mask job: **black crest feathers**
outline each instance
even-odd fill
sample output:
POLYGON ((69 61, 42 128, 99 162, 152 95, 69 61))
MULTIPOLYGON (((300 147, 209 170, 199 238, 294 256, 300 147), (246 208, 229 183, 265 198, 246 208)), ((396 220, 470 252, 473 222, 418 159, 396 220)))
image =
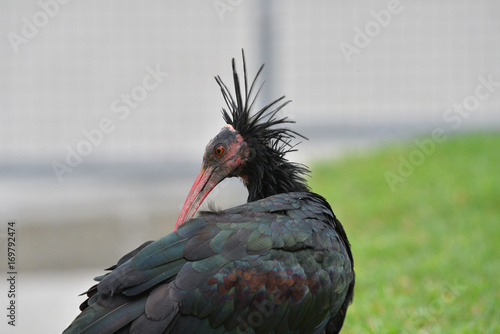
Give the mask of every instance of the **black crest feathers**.
POLYGON ((242 54, 244 77, 244 92, 242 91, 240 82, 236 67, 235 58, 232 59, 232 64, 235 98, 219 76, 214 77, 219 86, 228 109, 222 108, 223 117, 226 123, 231 125, 246 139, 254 138, 258 139, 261 143, 279 150, 283 154, 294 150, 295 145, 291 145, 291 140, 297 137, 308 139, 293 130, 278 126, 289 123, 296 123, 287 117, 277 118, 279 111, 285 107, 292 100, 285 100, 285 95, 279 98, 263 107, 253 115, 251 115, 251 110, 264 83, 261 84, 255 93, 256 82, 264 67, 264 63, 259 69, 252 82, 249 87, 244 51, 242 49, 242 54))
POLYGON ((309 173, 306 166, 290 162, 284 158, 286 153, 295 151, 296 145, 291 142, 297 137, 308 139, 298 133, 286 127, 287 124, 296 123, 285 116, 277 115, 290 101, 283 96, 266 105, 252 115, 251 111, 264 82, 256 89, 258 79, 264 67, 264 63, 260 68, 249 86, 244 51, 242 49, 243 71, 243 88, 237 72, 235 58, 232 59, 232 66, 234 86, 234 97, 219 75, 215 77, 224 98, 227 108, 222 108, 222 112, 225 122, 233 127, 255 151, 256 157, 251 173, 256 175, 248 175, 253 180, 252 189, 249 188, 249 200, 261 198, 277 193, 288 191, 300 191, 308 189, 303 175, 309 173))

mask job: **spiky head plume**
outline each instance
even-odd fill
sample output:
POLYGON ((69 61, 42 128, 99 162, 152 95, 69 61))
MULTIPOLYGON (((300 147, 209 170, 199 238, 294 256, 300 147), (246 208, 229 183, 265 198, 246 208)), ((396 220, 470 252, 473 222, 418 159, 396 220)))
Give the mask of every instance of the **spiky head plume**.
POLYGON ((218 75, 215 78, 220 88, 227 107, 222 109, 223 117, 226 123, 231 125, 244 139, 254 152, 254 156, 245 169, 243 177, 246 181, 249 192, 249 201, 258 199, 282 192, 299 191, 308 191, 304 175, 310 172, 306 166, 290 162, 285 158, 285 154, 296 150, 291 141, 297 137, 306 138, 298 133, 285 127, 285 124, 296 123, 286 117, 278 117, 278 112, 291 102, 283 96, 263 107, 252 115, 251 110, 264 83, 263 82, 255 92, 256 82, 264 67, 264 63, 259 69, 255 77, 249 86, 244 51, 242 51, 244 86, 242 91, 234 57, 232 61, 234 88, 234 97, 218 75))

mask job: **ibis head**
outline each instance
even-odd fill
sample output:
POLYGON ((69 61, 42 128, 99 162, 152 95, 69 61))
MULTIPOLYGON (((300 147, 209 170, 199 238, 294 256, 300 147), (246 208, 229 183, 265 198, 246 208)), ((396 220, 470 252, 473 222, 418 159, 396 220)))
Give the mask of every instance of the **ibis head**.
POLYGON ((252 115, 251 111, 261 87, 255 92, 255 86, 257 79, 263 68, 262 64, 251 84, 248 85, 245 59, 243 53, 244 84, 242 89, 237 73, 234 58, 232 62, 235 97, 218 75, 215 77, 226 103, 227 108, 221 109, 226 124, 221 130, 208 144, 205 151, 201 170, 198 174, 188 195, 175 226, 175 230, 185 221, 192 218, 204 200, 217 184, 229 177, 238 177, 242 179, 249 192, 248 202, 256 200, 276 194, 295 191, 307 191, 308 187, 303 177, 308 171, 307 167, 289 161, 285 158, 285 154, 295 149, 291 142, 296 136, 305 138, 296 132, 284 127, 286 123, 295 123, 279 113, 290 101, 284 101, 284 96, 264 106, 252 115))

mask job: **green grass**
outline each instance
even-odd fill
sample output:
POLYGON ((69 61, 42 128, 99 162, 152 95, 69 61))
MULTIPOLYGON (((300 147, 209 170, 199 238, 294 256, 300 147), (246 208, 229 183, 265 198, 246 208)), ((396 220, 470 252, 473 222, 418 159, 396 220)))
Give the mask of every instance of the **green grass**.
POLYGON ((414 143, 389 147, 368 155, 347 157, 340 160, 319 162, 313 166, 310 184, 314 191, 326 197, 344 226, 351 242, 355 262, 356 282, 354 302, 349 309, 343 333, 500 333, 500 134, 471 134, 449 138, 435 146, 435 150, 407 177, 391 189, 384 174, 389 171, 396 174, 402 156, 405 160, 419 147, 414 143))

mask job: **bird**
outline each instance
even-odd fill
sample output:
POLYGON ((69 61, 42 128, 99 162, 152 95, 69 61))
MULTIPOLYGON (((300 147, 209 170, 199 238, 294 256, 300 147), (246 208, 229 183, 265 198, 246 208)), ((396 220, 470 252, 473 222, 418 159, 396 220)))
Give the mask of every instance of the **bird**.
POLYGON ((235 58, 231 59, 234 96, 219 75, 215 77, 226 105, 221 109, 225 125, 206 147, 201 169, 193 184, 179 215, 173 232, 155 241, 148 241, 124 256, 104 274, 95 278, 96 283, 84 293, 88 298, 80 305, 81 312, 63 333, 339 333, 343 325, 347 310, 353 299, 355 280, 353 256, 345 230, 325 198, 311 191, 305 179, 311 174, 305 165, 289 161, 285 155, 296 149, 295 139, 304 137, 288 127, 294 122, 279 112, 290 102, 283 96, 253 112, 256 99, 264 84, 256 85, 264 65, 260 67, 249 85, 245 55, 242 49, 243 83, 239 78, 235 58), (248 202, 224 210, 211 208, 197 212, 201 204, 213 188, 223 180, 231 177, 239 177, 248 190, 248 202))

